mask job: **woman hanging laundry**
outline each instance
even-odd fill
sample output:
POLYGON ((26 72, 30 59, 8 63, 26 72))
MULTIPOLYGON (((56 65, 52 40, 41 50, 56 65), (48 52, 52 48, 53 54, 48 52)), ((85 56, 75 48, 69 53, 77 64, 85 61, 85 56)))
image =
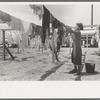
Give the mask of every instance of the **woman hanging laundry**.
POLYGON ((65 26, 67 28, 67 32, 68 31, 73 34, 73 46, 72 55, 71 59, 72 57, 72 62, 74 65, 74 69, 69 72, 72 73, 77 73, 77 75, 80 75, 81 73, 81 58, 82 54, 81 43, 81 34, 80 30, 83 30, 83 24, 81 23, 77 23, 75 27, 74 26, 74 30, 72 30, 72 29, 65 26))

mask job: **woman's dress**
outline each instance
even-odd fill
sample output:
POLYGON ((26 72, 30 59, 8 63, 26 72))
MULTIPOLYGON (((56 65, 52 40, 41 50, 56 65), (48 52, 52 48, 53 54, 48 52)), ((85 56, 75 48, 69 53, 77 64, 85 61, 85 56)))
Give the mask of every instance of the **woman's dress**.
POLYGON ((82 54, 81 43, 81 33, 79 32, 77 32, 73 34, 73 44, 72 57, 72 63, 76 65, 81 65, 81 58, 82 54))

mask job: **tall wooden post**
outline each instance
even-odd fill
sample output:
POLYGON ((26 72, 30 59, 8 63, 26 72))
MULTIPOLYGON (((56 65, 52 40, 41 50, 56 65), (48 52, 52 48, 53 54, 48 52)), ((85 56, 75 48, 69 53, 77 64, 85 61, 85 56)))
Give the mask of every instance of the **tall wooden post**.
POLYGON ((71 56, 71 35, 69 36, 70 40, 69 43, 70 41, 69 49, 69 53, 71 56))
POLYGON ((5 32, 6 31, 2 30, 3 34, 3 60, 5 60, 5 32))
POLYGON ((87 47, 88 49, 88 35, 87 33, 86 39, 87 43, 86 41, 87 47))
POLYGON ((91 6, 91 25, 93 25, 93 3, 91 6))
POLYGON ((52 63, 56 62, 55 61, 54 48, 55 50, 54 45, 54 28, 52 28, 52 63))
POLYGON ((71 55, 71 44, 69 47, 69 55, 71 55))
POLYGON ((97 32, 98 40, 98 53, 99 51, 100 45, 99 41, 100 43, 100 30, 99 28, 97 32))

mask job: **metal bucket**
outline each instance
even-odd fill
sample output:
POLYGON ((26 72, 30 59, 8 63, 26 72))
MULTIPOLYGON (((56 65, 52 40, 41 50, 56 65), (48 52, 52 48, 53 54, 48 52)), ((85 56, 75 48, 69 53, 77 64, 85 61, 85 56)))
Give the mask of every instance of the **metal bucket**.
POLYGON ((95 64, 91 63, 85 63, 86 72, 89 73, 94 73, 95 71, 95 64))

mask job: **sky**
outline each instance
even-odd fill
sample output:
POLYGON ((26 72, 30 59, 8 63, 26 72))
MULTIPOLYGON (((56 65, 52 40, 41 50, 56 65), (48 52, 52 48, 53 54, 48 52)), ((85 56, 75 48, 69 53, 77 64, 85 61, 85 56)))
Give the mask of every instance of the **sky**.
POLYGON ((87 4, 89 5, 46 5, 46 7, 50 10, 53 15, 64 23, 68 25, 72 25, 71 26, 75 25, 75 23, 81 22, 86 25, 92 24, 91 23, 91 5, 87 4))
POLYGON ((94 24, 96 24, 100 25, 100 5, 94 5, 94 24))
MULTIPOLYGON (((67 25, 73 26, 76 24, 74 23, 82 22, 84 26, 85 25, 91 25, 91 4, 83 4, 85 5, 79 4, 74 4, 76 5, 72 4, 68 4, 66 5, 45 5, 50 11, 53 15, 67 25)), ((93 7, 93 24, 96 25, 100 25, 100 12, 99 14, 100 8, 100 4, 94 4, 93 7)))
POLYGON ((1 5, 0 3, 0 10, 13 16, 27 22, 36 24, 37 25, 42 26, 42 20, 39 20, 38 16, 34 14, 33 13, 32 9, 30 8, 29 4, 23 5, 14 5, 16 4, 12 5, 1 5))
MULTIPOLYGON (((77 23, 80 22, 84 24, 82 25, 91 25, 91 5, 89 4, 83 4, 85 5, 79 4, 68 4, 64 5, 45 5, 45 6, 50 12, 51 13, 59 20, 65 24, 70 26, 74 26, 76 22, 77 23)), ((27 22, 37 24, 35 25, 40 25, 40 26, 42 25, 42 21, 38 19, 38 16, 34 15, 33 14, 32 10, 29 6, 28 4, 24 5, 0 5, 0 10, 1 10, 9 14, 13 15, 13 16, 18 18, 27 22)), ((96 24, 100 24, 100 12, 99 14, 100 5, 94 5, 94 14, 93 19, 94 17, 94 22, 92 23, 96 24)))

